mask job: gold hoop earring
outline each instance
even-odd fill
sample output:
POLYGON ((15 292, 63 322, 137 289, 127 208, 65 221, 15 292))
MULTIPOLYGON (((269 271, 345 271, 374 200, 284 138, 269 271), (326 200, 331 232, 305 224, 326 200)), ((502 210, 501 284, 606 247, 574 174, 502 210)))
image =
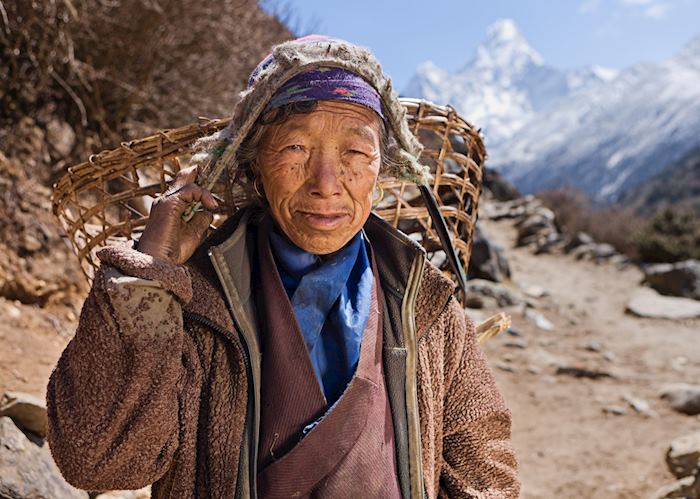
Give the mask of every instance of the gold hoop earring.
POLYGON ((382 186, 379 182, 375 185, 377 186, 379 190, 379 194, 378 196, 373 198, 372 203, 372 207, 375 208, 382 200, 384 196, 384 191, 382 186))
POLYGON ((259 199, 260 201, 264 200, 264 195, 262 194, 260 189, 258 185, 258 182, 261 178, 256 176, 253 183, 253 189, 255 194, 259 199))

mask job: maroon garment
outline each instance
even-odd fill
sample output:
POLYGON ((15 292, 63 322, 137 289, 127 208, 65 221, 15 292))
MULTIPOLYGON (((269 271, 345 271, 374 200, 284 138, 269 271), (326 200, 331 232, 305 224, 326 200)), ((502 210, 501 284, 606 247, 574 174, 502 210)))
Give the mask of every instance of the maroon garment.
POLYGON ((261 310, 263 359, 262 366, 262 397, 260 439, 258 459, 258 491, 261 498, 307 497, 312 498, 352 497, 395 498, 401 497, 396 471, 393 424, 384 379, 382 363, 382 325, 376 281, 373 291, 369 317, 363 334, 357 371, 342 396, 328 412, 326 401, 314 372, 309 355, 291 305, 276 268, 266 235, 260 230, 258 242, 261 290, 259 304, 261 310), (304 436, 303 429, 322 416, 321 420, 304 436))

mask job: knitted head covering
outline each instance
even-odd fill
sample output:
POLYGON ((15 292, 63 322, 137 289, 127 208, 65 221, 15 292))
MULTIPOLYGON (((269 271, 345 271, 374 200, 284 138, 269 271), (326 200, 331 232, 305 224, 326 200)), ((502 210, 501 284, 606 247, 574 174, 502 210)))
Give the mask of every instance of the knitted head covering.
POLYGON ((372 86, 354 73, 342 68, 320 67, 297 75, 286 82, 275 94, 267 105, 265 110, 280 107, 293 102, 328 100, 337 100, 359 104, 373 110, 383 119, 380 96, 372 86))
MULTIPOLYGON (((301 80, 307 83, 324 71, 332 70, 332 75, 346 77, 348 73, 355 76, 346 78, 353 83, 348 92, 363 89, 362 96, 357 95, 350 101, 360 103, 371 108, 378 107, 378 114, 384 118, 389 134, 386 156, 381 174, 425 185, 430 178, 429 168, 417 162, 417 158, 423 147, 409 129, 405 110, 392 86, 391 81, 383 72, 379 63, 369 50, 338 39, 312 35, 273 46, 272 51, 254 70, 234 109, 231 123, 223 130, 200 140, 196 146, 201 150, 192 157, 192 162, 199 165, 198 184, 210 189, 224 171, 229 180, 237 177, 238 167, 236 152, 253 127, 256 121, 266 108, 282 102, 290 96, 281 97, 282 93, 301 80), (373 94, 380 99, 377 107, 373 94)), ((325 84, 321 83, 308 93, 333 91, 332 86, 320 91, 325 84)), ((343 90, 333 95, 336 100, 341 97, 343 90)), ((351 100, 347 92, 344 100, 351 100)))

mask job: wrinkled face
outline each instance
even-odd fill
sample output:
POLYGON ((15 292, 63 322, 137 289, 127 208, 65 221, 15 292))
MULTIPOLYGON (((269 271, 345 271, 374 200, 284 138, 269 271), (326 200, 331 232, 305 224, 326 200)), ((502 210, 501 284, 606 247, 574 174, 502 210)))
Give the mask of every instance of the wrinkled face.
POLYGON ((273 218, 289 239, 302 249, 319 255, 332 253, 342 248, 362 227, 370 214, 373 194, 381 163, 380 150, 381 123, 379 117, 371 110, 361 105, 337 101, 320 101, 312 113, 293 115, 280 124, 269 126, 262 138, 258 162, 264 190, 273 218))

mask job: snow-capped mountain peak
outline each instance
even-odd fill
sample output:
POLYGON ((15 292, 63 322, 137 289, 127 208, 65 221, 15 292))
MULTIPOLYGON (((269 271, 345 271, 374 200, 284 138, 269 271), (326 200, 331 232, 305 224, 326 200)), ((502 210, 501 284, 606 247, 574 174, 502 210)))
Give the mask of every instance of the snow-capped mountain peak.
POLYGON ((693 39, 673 57, 658 63, 644 63, 619 71, 595 65, 568 70, 556 68, 545 63, 541 55, 529 45, 512 20, 504 19, 492 24, 468 63, 457 72, 451 73, 432 63, 422 63, 404 91, 404 95, 426 98, 440 104, 451 104, 468 120, 483 130, 489 155, 489 165, 499 169, 525 193, 560 185, 575 185, 601 200, 614 200, 622 193, 658 173, 664 166, 697 145, 700 127, 700 36, 693 39))
POLYGON ((545 62, 541 55, 530 46, 520 32, 512 19, 502 19, 492 24, 487 30, 485 37, 477 49, 474 60, 464 70, 470 70, 474 68, 485 69, 491 68, 508 70, 516 73, 522 71, 532 64, 541 65, 545 62))

